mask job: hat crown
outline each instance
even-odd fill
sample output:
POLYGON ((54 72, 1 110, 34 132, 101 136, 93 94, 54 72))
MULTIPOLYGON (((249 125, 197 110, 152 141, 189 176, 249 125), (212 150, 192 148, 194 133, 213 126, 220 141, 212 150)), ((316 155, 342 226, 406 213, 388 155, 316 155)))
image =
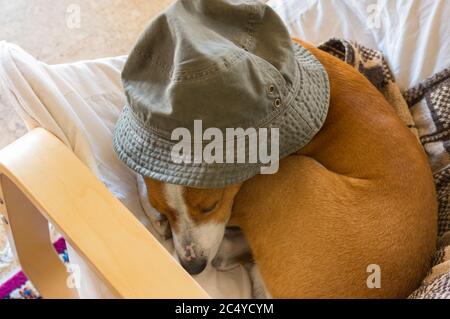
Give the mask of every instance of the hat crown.
POLYGON ((229 127, 257 127, 265 123, 279 107, 274 101, 281 101, 281 105, 296 90, 292 83, 298 83, 298 69, 290 37, 283 23, 270 7, 257 1, 207 0, 180 0, 151 22, 136 44, 129 57, 122 73, 122 80, 129 104, 135 116, 147 127, 169 136, 175 128, 184 127, 193 130, 194 120, 201 119, 204 127, 216 127, 222 129, 229 127))

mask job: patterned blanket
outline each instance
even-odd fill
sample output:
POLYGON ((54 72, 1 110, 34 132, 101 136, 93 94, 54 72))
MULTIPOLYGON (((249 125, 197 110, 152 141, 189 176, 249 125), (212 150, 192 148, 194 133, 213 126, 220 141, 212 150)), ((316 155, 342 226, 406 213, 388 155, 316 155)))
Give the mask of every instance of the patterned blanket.
POLYGON ((381 52, 366 48, 355 42, 336 39, 332 39, 322 44, 318 47, 353 66, 369 79, 385 97, 405 124, 420 141, 427 153, 434 177, 438 199, 439 208, 438 215, 438 234, 437 251, 434 257, 433 266, 421 286, 408 298, 450 298, 450 161, 450 67, 412 88, 402 93, 396 83, 389 66, 381 52))

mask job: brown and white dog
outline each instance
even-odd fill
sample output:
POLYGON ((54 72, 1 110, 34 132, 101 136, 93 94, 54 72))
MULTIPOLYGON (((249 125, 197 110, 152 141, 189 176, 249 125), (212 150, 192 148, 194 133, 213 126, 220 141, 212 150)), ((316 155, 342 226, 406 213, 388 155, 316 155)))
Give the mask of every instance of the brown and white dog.
POLYGON ((146 178, 150 203, 168 219, 173 233, 175 247, 181 263, 190 274, 200 273, 217 253, 227 225, 239 226, 247 239, 267 290, 272 297, 405 297, 417 287, 427 271, 435 248, 437 220, 437 205, 432 175, 425 155, 418 141, 399 119, 385 99, 368 80, 353 68, 340 60, 303 42, 298 41, 317 57, 328 73, 331 89, 331 99, 328 115, 323 127, 308 145, 280 162, 280 169, 275 175, 259 175, 242 184, 219 189, 199 189, 163 183, 146 178), (367 284, 368 266, 374 264, 380 267, 381 287, 369 288, 367 284))

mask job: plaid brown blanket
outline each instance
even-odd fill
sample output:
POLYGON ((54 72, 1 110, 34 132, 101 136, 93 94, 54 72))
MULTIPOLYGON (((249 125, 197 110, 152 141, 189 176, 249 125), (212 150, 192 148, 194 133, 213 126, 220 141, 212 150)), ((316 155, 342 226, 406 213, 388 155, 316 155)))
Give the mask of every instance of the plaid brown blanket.
POLYGON ((421 142, 428 156, 433 173, 437 192, 439 206, 438 219, 438 235, 437 250, 433 262, 433 266, 423 283, 409 298, 450 298, 450 67, 403 93, 397 85, 389 66, 381 52, 367 48, 355 42, 336 39, 332 39, 322 44, 318 47, 353 66, 369 79, 385 97, 405 124, 421 142))

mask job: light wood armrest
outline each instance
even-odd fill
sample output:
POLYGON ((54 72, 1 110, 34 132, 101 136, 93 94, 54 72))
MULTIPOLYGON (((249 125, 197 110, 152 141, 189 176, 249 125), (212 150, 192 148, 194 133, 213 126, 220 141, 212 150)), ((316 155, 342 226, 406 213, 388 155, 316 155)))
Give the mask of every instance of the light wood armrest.
POLYGON ((207 294, 171 256, 122 203, 112 195, 109 191, 66 146, 46 130, 40 128, 34 130, 0 151, 0 212, 5 214, 10 230, 10 239, 14 250, 24 271, 43 296, 49 298, 66 298, 77 297, 76 291, 67 287, 66 282, 68 274, 50 242, 47 220, 51 222, 71 245, 98 275, 115 296, 122 298, 209 298, 207 294))

